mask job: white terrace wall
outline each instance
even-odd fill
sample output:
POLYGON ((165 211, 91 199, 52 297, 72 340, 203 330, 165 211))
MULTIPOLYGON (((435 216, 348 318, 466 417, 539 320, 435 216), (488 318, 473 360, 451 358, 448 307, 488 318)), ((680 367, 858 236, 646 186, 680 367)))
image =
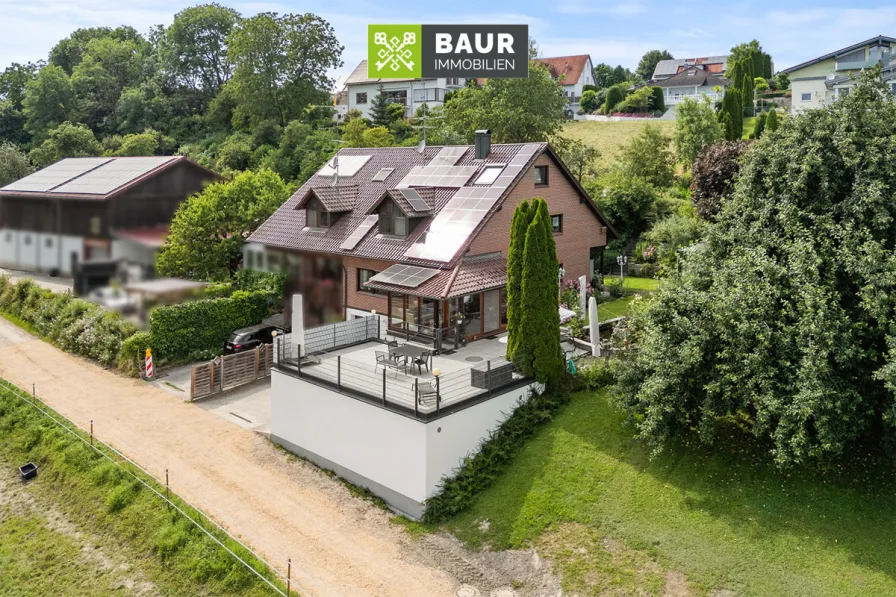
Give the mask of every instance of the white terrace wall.
POLYGON ((335 472, 352 483, 368 488, 395 509, 416 519, 423 514, 423 501, 435 493, 442 478, 451 473, 468 454, 474 453, 483 439, 503 422, 520 400, 528 397, 531 386, 514 389, 444 417, 425 423, 273 369, 271 392, 271 440, 291 451, 335 472))

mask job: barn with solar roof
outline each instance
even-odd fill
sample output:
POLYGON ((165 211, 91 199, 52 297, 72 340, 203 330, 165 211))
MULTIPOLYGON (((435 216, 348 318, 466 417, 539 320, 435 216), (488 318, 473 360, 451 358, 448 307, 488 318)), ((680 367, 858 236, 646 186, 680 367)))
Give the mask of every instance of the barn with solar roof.
POLYGON ((207 184, 222 179, 219 175, 181 156, 150 156, 146 157, 98 157, 66 158, 0 189, 0 265, 16 269, 71 275, 82 266, 93 263, 125 263, 145 275, 151 275, 155 256, 164 241, 173 215, 180 203, 207 184))

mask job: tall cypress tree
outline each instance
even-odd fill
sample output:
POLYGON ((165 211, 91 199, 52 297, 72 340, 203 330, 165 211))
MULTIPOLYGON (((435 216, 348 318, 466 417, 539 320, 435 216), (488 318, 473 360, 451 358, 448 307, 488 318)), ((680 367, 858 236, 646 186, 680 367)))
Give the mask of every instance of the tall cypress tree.
POLYGON ((534 214, 526 231, 521 285, 522 297, 521 307, 522 315, 519 333, 522 358, 518 361, 525 373, 534 376, 536 380, 549 386, 555 386, 561 379, 564 369, 559 330, 559 310, 558 263, 548 207, 543 199, 535 199, 529 209, 534 214))
POLYGON ((508 254, 507 271, 507 329, 508 333, 507 358, 511 359, 519 347, 520 341, 519 328, 521 316, 521 307, 522 295, 521 291, 523 260, 526 233, 534 210, 530 210, 529 202, 523 201, 515 210, 512 221, 508 254))

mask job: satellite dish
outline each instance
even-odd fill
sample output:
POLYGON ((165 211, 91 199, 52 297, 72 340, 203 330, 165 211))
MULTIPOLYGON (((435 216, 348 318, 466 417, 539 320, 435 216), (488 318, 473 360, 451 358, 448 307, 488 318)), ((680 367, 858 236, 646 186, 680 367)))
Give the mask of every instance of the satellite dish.
POLYGON ((338 172, 335 172, 332 177, 331 182, 331 186, 335 187, 338 186, 338 181, 339 179, 338 172))
POLYGON ((422 140, 421 140, 417 147, 417 152, 421 154, 423 154, 424 151, 426 147, 426 140, 424 139, 422 140))

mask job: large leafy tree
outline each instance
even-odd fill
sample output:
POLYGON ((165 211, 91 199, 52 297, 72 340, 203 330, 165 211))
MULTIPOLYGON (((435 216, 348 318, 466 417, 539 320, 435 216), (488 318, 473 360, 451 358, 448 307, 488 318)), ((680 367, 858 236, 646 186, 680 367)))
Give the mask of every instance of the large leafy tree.
POLYGON ((80 64, 88 46, 93 40, 102 39, 112 39, 120 41, 129 42, 139 45, 146 45, 146 40, 131 26, 121 26, 116 28, 103 27, 83 28, 76 30, 68 37, 60 41, 51 49, 49 57, 49 64, 60 67, 67 75, 72 75, 76 66, 80 64))
POLYGON ((29 157, 34 164, 41 168, 67 157, 83 157, 98 156, 101 152, 101 147, 92 131, 87 126, 65 122, 48 133, 47 139, 39 146, 31 150, 29 157))
POLYGON ((253 123, 273 119, 284 127, 289 121, 301 116, 308 105, 325 103, 332 82, 326 73, 342 65, 341 55, 343 48, 336 38, 333 28, 328 22, 313 14, 292 14, 262 13, 242 21, 229 38, 228 56, 235 66, 233 77, 227 86, 231 86, 238 105, 235 117, 253 123))
POLYGON ((34 171, 34 168, 27 157, 22 150, 10 142, 0 142, 0 188, 28 175, 34 171))
POLYGON ((551 77, 546 67, 533 62, 529 67, 529 78, 507 79, 490 79, 481 87, 468 86, 458 91, 444 108, 445 125, 464 134, 471 143, 476 129, 488 129, 492 131, 494 140, 499 143, 515 143, 545 141, 558 131, 564 119, 563 111, 568 102, 559 85, 551 77))
POLYGON ((211 3, 187 8, 176 14, 172 24, 159 37, 159 60, 163 76, 171 81, 173 85, 187 89, 209 102, 232 76, 233 65, 228 55, 228 38, 241 19, 239 13, 233 9, 216 3, 211 3))
POLYGON ((169 235, 157 261, 157 267, 163 275, 203 280, 227 279, 236 271, 242 259, 241 250, 246 238, 278 208, 290 196, 290 189, 277 174, 267 169, 239 173, 230 181, 215 183, 187 199, 176 211, 169 235))
POLYGON ((705 95, 698 99, 686 98, 676 107, 676 117, 673 135, 676 158, 688 168, 704 148, 722 139, 724 132, 716 116, 709 98, 705 95))
POLYGON ((27 82, 25 94, 23 101, 23 113, 25 117, 25 127, 29 134, 41 141, 46 138, 51 130, 70 119, 75 109, 75 94, 69 77, 61 67, 49 65, 41 69, 35 78, 27 82))
POLYGON ((674 164, 674 158, 670 148, 671 140, 658 126, 648 124, 643 127, 641 132, 622 148, 619 163, 622 170, 629 176, 642 179, 659 188, 664 188, 671 185, 675 177, 674 164))
POLYGON ((586 188, 624 240, 635 237, 646 230, 649 222, 655 210, 658 196, 656 188, 644 179, 617 169, 602 176, 593 182, 587 182, 586 188))
POLYGON ((635 72, 640 78, 646 81, 651 80, 657 65, 660 61, 673 59, 672 54, 666 50, 653 49, 646 52, 640 60, 635 72))
POLYGON ((21 144, 28 143, 30 136, 25 129, 25 117, 23 111, 27 83, 34 78, 41 65, 32 63, 25 64, 13 63, 0 74, 0 139, 21 144))
POLYGON ((857 446, 892 445, 896 435, 896 266, 896 167, 892 147, 896 132, 896 108, 877 68, 864 74, 848 97, 832 105, 788 118, 774 134, 765 136, 746 152, 735 188, 705 240, 685 261, 680 281, 667 283, 631 325, 640 348, 623 370, 619 397, 632 414, 641 435, 659 449, 668 439, 695 429, 704 442, 712 443, 721 419, 732 416, 755 435, 768 441, 773 459, 781 465, 828 460, 857 446))

